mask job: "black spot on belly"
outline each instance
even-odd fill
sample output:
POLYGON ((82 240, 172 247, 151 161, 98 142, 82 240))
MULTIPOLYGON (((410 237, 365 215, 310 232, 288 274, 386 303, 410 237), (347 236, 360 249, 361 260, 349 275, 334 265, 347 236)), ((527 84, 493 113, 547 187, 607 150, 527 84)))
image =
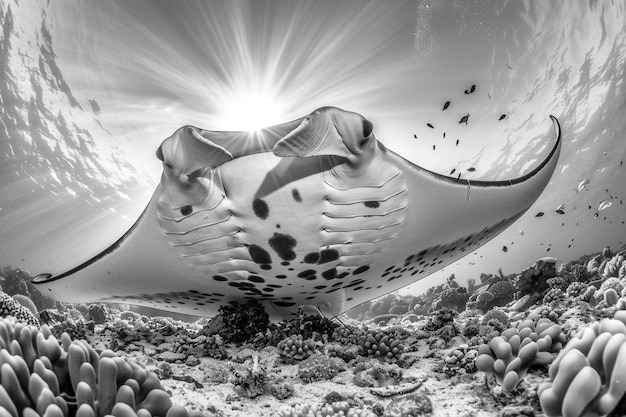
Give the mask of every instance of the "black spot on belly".
POLYGON ((297 276, 300 278, 304 278, 306 279, 307 277, 314 276, 316 273, 316 271, 311 269, 310 270, 306 270, 299 273, 298 274, 297 276))
POLYGON ((354 270, 352 274, 355 275, 357 275, 367 271, 370 267, 367 265, 363 265, 354 270))
POLYGON ((322 272, 322 274, 321 274, 324 279, 329 280, 334 279, 337 275, 337 269, 335 268, 333 268, 322 272))
POLYGON ((290 262, 288 261, 285 261, 281 262, 281 265, 284 266, 289 266, 290 264, 290 262))
POLYGON ((222 276, 216 275, 217 276, 213 276, 213 278, 215 281, 219 281, 222 282, 227 281, 227 278, 222 276))
POLYGON ((318 263, 321 264, 333 261, 339 259, 339 252, 335 249, 325 249, 320 252, 320 258, 318 263))
POLYGON ((264 278, 263 278, 259 276, 254 275, 250 275, 248 278, 248 280, 252 282, 261 283, 265 282, 264 278))
POLYGON ((299 190, 294 188, 293 190, 292 188, 292 196, 295 201, 299 203, 303 202, 302 201, 301 194, 300 196, 299 190))
POLYGON ((296 252, 292 249, 297 245, 297 241, 292 236, 285 234, 274 233, 273 237, 269 239, 268 243, 281 259, 288 261, 292 260, 296 258, 296 252))
POLYGON ((273 267, 269 264, 263 264, 260 266, 262 270, 271 270, 272 268, 273 267))
POLYGON ((381 204, 377 201, 368 201, 364 202, 365 207, 372 208, 378 208, 380 205, 381 204))
POLYGON ((180 211, 183 216, 186 216, 192 213, 192 207, 191 205, 187 205, 180 208, 180 211))
POLYGON ((269 215, 269 208, 267 204, 264 200, 256 198, 253 202, 252 207, 254 212, 257 217, 263 220, 267 219, 269 215))
POLYGON ((312 264, 316 264, 319 261, 320 255, 318 252, 311 252, 304 256, 303 261, 306 263, 312 264))
POLYGON ((275 275, 276 278, 279 279, 286 279, 287 277, 286 275, 280 274, 279 275, 275 275))
POLYGON ((268 264, 273 263, 270 254, 266 250, 261 247, 257 245, 251 244, 253 245, 249 245, 248 249, 250 256, 255 263, 260 264, 268 264))

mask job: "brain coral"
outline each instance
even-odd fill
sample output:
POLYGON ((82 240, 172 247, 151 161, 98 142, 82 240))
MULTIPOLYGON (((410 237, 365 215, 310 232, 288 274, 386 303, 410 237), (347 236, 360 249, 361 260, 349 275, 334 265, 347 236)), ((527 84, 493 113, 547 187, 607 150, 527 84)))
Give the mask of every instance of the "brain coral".
POLYGON ((155 374, 106 350, 99 353, 84 341, 74 341, 64 332, 60 344, 45 325, 40 329, 17 322, 13 317, 0 320, 0 417, 36 416, 51 417, 90 417, 110 415, 121 417, 146 417, 154 415, 173 417, 196 415, 180 407, 173 407, 169 396, 164 390, 155 374))
POLYGON ((615 409, 626 391, 626 311, 616 311, 614 319, 603 319, 580 331, 564 348, 549 369, 550 380, 541 384, 538 391, 541 406, 547 416, 577 417, 582 416, 605 416, 615 409))
POLYGON ((501 384, 503 391, 508 392, 512 391, 524 377, 531 366, 549 364, 554 358, 551 353, 559 351, 565 339, 560 326, 546 319, 540 319, 535 327, 534 321, 528 320, 524 321, 516 328, 508 329, 502 332, 501 336, 495 337, 487 344, 480 345, 475 363, 478 369, 495 375, 497 382, 501 384))

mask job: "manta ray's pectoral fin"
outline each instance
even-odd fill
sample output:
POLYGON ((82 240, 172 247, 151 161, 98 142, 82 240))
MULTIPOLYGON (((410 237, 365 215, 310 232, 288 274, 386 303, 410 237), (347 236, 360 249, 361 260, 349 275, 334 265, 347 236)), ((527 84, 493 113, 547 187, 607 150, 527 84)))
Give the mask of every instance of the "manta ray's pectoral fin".
POLYGON ((209 167, 214 168, 234 158, 229 151, 207 139, 201 135, 198 129, 192 126, 184 126, 162 142, 156 153, 157 156, 174 175, 188 175, 202 168, 209 167))
POLYGON ((275 144, 273 150, 274 154, 280 157, 306 157, 328 155, 332 155, 350 159, 359 155, 367 144, 374 141, 372 133, 373 125, 359 114, 331 107, 325 107, 316 110, 304 118, 298 126, 275 144))
POLYGON ((196 204, 206 199, 210 192, 213 175, 211 170, 224 163, 234 159, 229 151, 207 139, 200 134, 199 130, 191 126, 186 126, 179 129, 162 143, 156 153, 158 158, 163 161, 163 173, 162 182, 164 189, 159 201, 173 208, 178 208, 196 204), (210 171, 203 173, 202 170, 206 168, 210 171))

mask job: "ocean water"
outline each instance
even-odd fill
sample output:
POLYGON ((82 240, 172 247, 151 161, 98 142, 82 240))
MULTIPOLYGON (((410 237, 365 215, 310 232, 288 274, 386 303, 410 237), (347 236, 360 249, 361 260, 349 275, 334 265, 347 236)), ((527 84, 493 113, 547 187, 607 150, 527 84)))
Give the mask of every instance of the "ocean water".
POLYGON ((80 1, 57 2, 0 0, 0 265, 24 269, 31 273, 64 271, 94 256, 120 237, 138 217, 159 181, 161 167, 154 153, 160 142, 181 126, 189 123, 209 130, 245 129, 285 122, 302 116, 321 106, 332 105, 359 112, 374 122, 376 135, 383 144, 420 166, 448 175, 453 168, 472 179, 511 179, 533 168, 552 147, 549 114, 561 120, 564 146, 556 172, 540 199, 516 224, 482 248, 404 291, 416 292, 454 273, 461 282, 485 272, 515 272, 546 255, 565 261, 611 246, 619 249, 626 241, 626 136, 626 86, 624 82, 626 51, 626 15, 624 2, 494 2, 440 1, 376 2, 346 1, 296 2, 252 1, 248 2, 80 1), (465 114, 471 115, 467 125, 457 123, 465 114))

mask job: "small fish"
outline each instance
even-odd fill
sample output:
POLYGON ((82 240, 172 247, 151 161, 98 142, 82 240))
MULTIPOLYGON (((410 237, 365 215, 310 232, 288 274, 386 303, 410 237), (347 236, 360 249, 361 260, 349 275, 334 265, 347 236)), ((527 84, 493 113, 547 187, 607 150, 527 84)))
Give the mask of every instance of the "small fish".
POLYGON ((445 110, 450 106, 451 102, 450 101, 446 101, 444 104, 443 108, 441 109, 443 110, 445 110))
POLYGON ((456 145, 454 146, 458 146, 459 144, 459 139, 456 140, 456 145))
POLYGON ((468 124, 469 114, 468 114, 464 116, 459 120, 458 124, 459 123, 460 124, 465 123, 466 125, 468 124))
POLYGON ((443 132, 443 137, 445 140, 446 134, 446 132, 443 132))
POLYGON ((566 206, 565 204, 561 204, 557 206, 557 210, 563 210, 567 207, 566 206))
POLYGON ((489 99, 492 99, 492 97, 489 92, 488 95, 489 99))
POLYGON ((502 114, 499 118, 498 121, 500 121, 506 118, 506 114, 502 114))
POLYGON ((512 70, 512 67, 508 64, 505 65, 509 68, 508 69, 512 70))
POLYGON ((461 173, 459 173, 457 177, 457 181, 460 179, 461 173))
POLYGON ((449 175, 450 176, 455 173, 456 169, 455 168, 453 169, 452 170, 449 175))
POLYGON ((436 145, 433 144, 433 150, 437 149, 436 148, 436 145))
POLYGON ((534 216, 537 217, 542 217, 544 214, 544 212, 539 212, 534 216))
POLYGON ((467 171, 472 172, 474 172, 476 169, 473 167, 471 167, 467 169, 467 171))
POLYGON ((566 213, 561 209, 557 209, 556 212, 557 213, 561 215, 563 215, 566 213))
POLYGON ((427 126, 432 129, 434 129, 434 127, 431 123, 427 123, 427 126))
POLYGON ((506 253, 508 250, 507 246, 502 246, 502 251, 506 253))
POLYGON ((608 208, 612 205, 612 202, 607 200, 603 200, 600 204, 598 208, 598 212, 608 208))
POLYGON ((518 232, 520 236, 524 236, 525 234, 526 233, 522 230, 518 230, 520 231, 518 232))
POLYGON ((579 183, 576 191, 577 193, 581 191, 582 189, 586 189, 590 183, 590 180, 588 179, 584 179, 579 183))
POLYGON ((416 134, 413 135, 413 136, 416 140, 418 138, 416 134))
POLYGON ((474 84, 473 84, 470 89, 469 93, 474 93, 476 89, 476 85, 474 84))

